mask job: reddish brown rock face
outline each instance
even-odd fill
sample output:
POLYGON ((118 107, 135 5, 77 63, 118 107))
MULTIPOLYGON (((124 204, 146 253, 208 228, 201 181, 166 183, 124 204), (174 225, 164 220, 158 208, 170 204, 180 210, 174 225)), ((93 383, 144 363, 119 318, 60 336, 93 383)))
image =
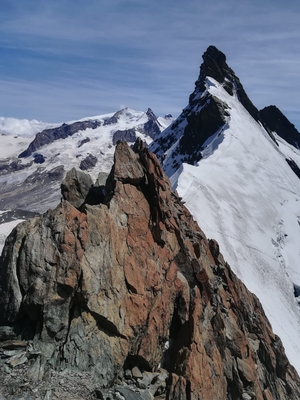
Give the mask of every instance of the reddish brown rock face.
MULTIPOLYGON (((115 165, 106 184, 107 197, 98 205, 80 205, 81 212, 65 199, 55 210, 18 226, 9 238, 1 258, 0 300, 2 309, 1 325, 10 324, 25 337, 34 338, 35 347, 42 352, 41 365, 49 364, 56 367, 92 371, 99 385, 110 385, 122 369, 136 366, 143 370, 154 371, 161 366, 169 372, 166 399, 262 399, 300 399, 299 377, 287 360, 279 338, 275 336, 258 300, 237 278, 224 260, 215 241, 207 239, 179 198, 173 191, 155 156, 137 142, 133 152, 124 141, 116 146, 115 165)), ((64 187, 70 199, 72 195, 69 189, 64 187)))

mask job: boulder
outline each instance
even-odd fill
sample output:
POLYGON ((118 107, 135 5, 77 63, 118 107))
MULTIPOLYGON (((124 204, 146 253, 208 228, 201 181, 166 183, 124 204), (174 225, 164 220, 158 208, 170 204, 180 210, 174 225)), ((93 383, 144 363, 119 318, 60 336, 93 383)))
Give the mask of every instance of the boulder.
POLYGON ((83 205, 93 184, 93 182, 90 175, 72 168, 66 175, 61 185, 61 191, 63 199, 66 200, 74 206, 74 207, 79 208, 83 205))

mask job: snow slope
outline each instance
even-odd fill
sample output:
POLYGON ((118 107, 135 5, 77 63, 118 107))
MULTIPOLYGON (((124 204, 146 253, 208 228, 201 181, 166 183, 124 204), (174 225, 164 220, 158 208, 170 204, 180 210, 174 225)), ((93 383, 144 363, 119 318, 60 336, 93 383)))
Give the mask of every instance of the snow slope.
POLYGON ((24 220, 20 219, 17 219, 15 220, 1 224, 0 225, 0 255, 1 253, 5 243, 6 237, 10 234, 14 227, 24 220))
POLYGON ((250 290, 258 296, 271 323, 274 331, 282 340, 289 360, 300 373, 300 311, 293 294, 293 284, 300 285, 300 181, 285 161, 285 156, 291 156, 300 166, 300 152, 278 137, 279 148, 271 139, 262 126, 254 120, 238 100, 236 96, 230 96, 216 80, 207 77, 207 89, 210 93, 226 103, 230 108, 230 116, 224 130, 214 135, 204 144, 203 157, 196 166, 185 164, 171 177, 171 181, 207 236, 215 239, 219 242, 221 252, 234 271, 250 290))
MULTIPOLYGON (((149 137, 139 132, 139 127, 147 122, 148 118, 145 112, 132 110, 127 108, 118 112, 117 122, 113 124, 109 124, 105 125, 105 121, 117 114, 115 113, 107 114, 84 118, 77 121, 93 120, 102 124, 95 129, 86 129, 64 139, 57 140, 41 149, 37 153, 42 153, 46 160, 45 164, 41 165, 43 169, 51 169, 58 165, 65 165, 69 170, 74 166, 78 167, 79 162, 89 154, 99 157, 101 164, 100 170, 108 172, 110 170, 113 160, 114 146, 112 146, 112 139, 114 131, 137 128, 137 135, 149 144, 153 140, 149 137), (79 147, 79 142, 88 137, 90 140, 87 145, 83 145, 79 147)), ((51 128, 62 124, 54 124, 52 125, 36 122, 35 126, 32 121, 24 120, 18 120, 9 118, 15 122, 10 124, 5 119, 1 126, 1 118, 0 120, 0 132, 5 131, 2 126, 10 126, 6 131, 11 133, 1 135, 0 159, 4 159, 16 157, 23 151, 34 138, 36 132, 51 127, 51 128), (12 132, 18 132, 13 135, 12 132)), ((157 117, 162 130, 166 128, 172 120, 167 118, 157 117)), ((38 167, 35 163, 30 169, 26 169, 28 176, 38 167)), ((28 163, 28 158, 19 160, 24 164, 28 163)), ((76 122, 76 121, 68 121, 66 125, 76 122)), ((15 173, 15 178, 18 182, 18 173, 15 173)), ((24 171, 21 178, 23 180, 24 171)), ((99 173, 99 165, 97 170, 99 173)))
MULTIPOLYGON (((23 158, 18 158, 19 154, 23 152, 34 138, 33 131, 61 126, 61 124, 50 125, 31 121, 10 119, 10 124, 2 118, 2 125, 8 127, 6 131, 11 134, 2 134, 0 138, 1 142, 0 151, 0 209, 12 209, 19 208, 39 212, 44 212, 49 208, 55 207, 60 199, 60 184, 65 173, 73 167, 78 168, 89 156, 97 160, 95 167, 91 167, 87 172, 92 176, 93 180, 97 179, 99 172, 109 173, 113 162, 114 147, 113 142, 113 136, 116 131, 134 130, 136 136, 142 138, 146 143, 150 143, 152 139, 144 128, 146 123, 152 118, 156 118, 154 114, 149 114, 150 109, 146 112, 132 110, 127 108, 114 113, 84 118, 78 121, 95 121, 95 129, 89 128, 84 130, 80 130, 64 139, 56 140, 40 148, 30 156, 23 158), (41 164, 34 163, 35 154, 42 154, 45 161, 41 164)), ((156 121, 160 130, 164 130, 172 121, 172 118, 158 117, 156 121)), ((67 126, 77 121, 71 121, 64 124, 67 126)))

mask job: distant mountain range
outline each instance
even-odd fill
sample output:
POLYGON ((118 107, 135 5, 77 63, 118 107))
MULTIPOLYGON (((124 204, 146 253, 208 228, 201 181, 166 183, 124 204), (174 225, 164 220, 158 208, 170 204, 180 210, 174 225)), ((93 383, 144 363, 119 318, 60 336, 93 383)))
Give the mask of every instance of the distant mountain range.
POLYGON ((61 124, 49 125, 36 121, 8 119, 2 119, 0 126, 1 141, 0 160, 0 210, 8 210, 21 209, 34 212, 44 212, 50 207, 56 206, 60 199, 60 184, 67 170, 73 167, 88 171, 96 180, 99 170, 108 173, 113 163, 114 146, 118 140, 125 140, 129 143, 134 143, 138 136, 148 144, 173 121, 172 115, 157 118, 150 108, 144 113, 126 108, 115 113, 107 114, 61 124), (31 133, 39 130, 35 134, 31 133))
POLYGON ((43 212, 50 207, 55 207, 60 199, 60 184, 67 171, 74 167, 83 171, 88 171, 97 187, 104 186, 113 163, 113 156, 116 143, 122 139, 132 144, 140 137, 156 155, 173 186, 207 236, 217 240, 225 259, 236 274, 260 300, 276 334, 280 336, 291 364, 300 372, 300 250, 299 242, 300 226, 300 134, 275 105, 258 110, 248 97, 239 79, 227 64, 225 55, 214 46, 210 46, 205 52, 195 88, 180 116, 174 120, 172 116, 156 117, 150 108, 145 113, 124 109, 114 113, 52 126, 46 126, 34 135, 3 132, 1 139, 0 182, 0 207, 2 219, 6 222, 7 210, 25 210, 31 212, 43 212))

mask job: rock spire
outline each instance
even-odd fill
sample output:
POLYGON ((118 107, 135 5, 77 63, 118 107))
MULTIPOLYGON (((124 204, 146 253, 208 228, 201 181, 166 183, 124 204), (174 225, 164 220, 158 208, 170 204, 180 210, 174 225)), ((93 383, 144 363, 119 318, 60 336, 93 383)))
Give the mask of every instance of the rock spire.
POLYGON ((212 77, 218 82, 222 84, 226 91, 231 95, 235 93, 239 100, 255 120, 258 120, 258 111, 247 95, 239 79, 231 68, 227 65, 225 53, 223 53, 214 46, 209 46, 202 56, 203 60, 200 69, 200 73, 198 79, 195 84, 196 86, 195 91, 190 98, 190 102, 191 102, 199 90, 203 92, 205 89, 205 82, 207 77, 212 77))
MULTIPOLYGON (((240 80, 226 62, 226 56, 214 46, 209 46, 202 56, 203 60, 198 78, 195 84, 195 89, 189 97, 189 102, 180 115, 172 124, 155 139, 150 148, 157 156, 168 176, 172 176, 180 167, 184 163, 195 165, 202 157, 202 151, 204 150, 206 141, 215 134, 221 135, 228 127, 228 122, 230 119, 230 108, 227 103, 210 92, 210 87, 214 85, 213 81, 217 81, 227 92, 231 96, 237 99, 254 119, 256 121, 263 123, 260 119, 258 110, 253 104, 246 93, 240 80), (172 148, 172 153, 168 150, 172 148)), ((269 128, 264 124, 270 137, 276 142, 274 136, 269 128)))

